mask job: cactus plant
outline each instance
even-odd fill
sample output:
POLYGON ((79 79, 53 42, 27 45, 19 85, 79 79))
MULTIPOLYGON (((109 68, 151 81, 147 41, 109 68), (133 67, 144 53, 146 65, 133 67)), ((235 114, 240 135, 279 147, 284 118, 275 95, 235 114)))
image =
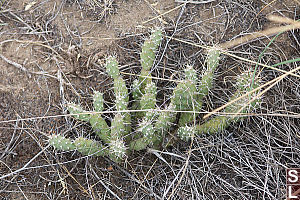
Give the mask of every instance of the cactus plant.
MULTIPOLYGON (((94 92, 93 101, 94 112, 90 113, 86 112, 81 106, 73 103, 67 105, 68 110, 76 119, 89 122, 97 136, 101 139, 103 143, 82 137, 76 138, 73 140, 60 135, 54 135, 49 138, 49 143, 57 149, 64 151, 76 150, 86 155, 108 156, 115 161, 119 162, 124 159, 128 152, 135 150, 139 151, 149 147, 159 148, 163 140, 171 129, 176 130, 177 136, 181 139, 186 141, 199 134, 208 133, 214 133, 222 131, 233 123, 243 118, 239 116, 217 116, 199 125, 195 122, 202 105, 204 97, 207 95, 213 84, 214 74, 219 62, 220 49, 214 48, 208 51, 206 63, 206 68, 199 79, 196 70, 191 66, 187 66, 184 71, 184 76, 173 90, 173 94, 170 98, 170 103, 163 109, 159 108, 156 101, 157 95, 157 88, 151 77, 151 69, 155 60, 156 52, 162 39, 162 33, 160 29, 156 29, 149 38, 145 42, 142 48, 141 59, 141 76, 137 79, 133 81, 130 91, 132 94, 132 105, 129 104, 129 91, 119 71, 117 58, 111 56, 107 58, 105 67, 107 73, 113 80, 114 85, 113 89, 115 96, 115 106, 109 109, 115 109, 116 112, 109 126, 101 114, 104 110, 104 105, 103 94, 97 91, 94 92), (127 112, 127 110, 141 110, 137 113, 132 112, 127 112)), ((251 78, 254 72, 246 72, 237 77, 236 91, 230 100, 240 97, 252 88, 258 88, 258 82, 251 83, 251 78)), ((236 113, 240 111, 246 113, 251 111, 260 100, 252 101, 251 105, 245 106, 249 98, 253 98, 256 93, 252 93, 251 95, 244 97, 225 108, 224 113, 236 113)))

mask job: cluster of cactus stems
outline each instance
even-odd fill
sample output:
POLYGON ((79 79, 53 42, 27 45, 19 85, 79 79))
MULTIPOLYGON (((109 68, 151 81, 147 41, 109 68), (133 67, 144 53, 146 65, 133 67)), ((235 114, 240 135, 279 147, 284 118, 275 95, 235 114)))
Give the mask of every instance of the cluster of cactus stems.
MULTIPOLYGON (((201 124, 196 123, 196 118, 201 110, 203 99, 207 95, 213 84, 214 74, 219 62, 220 50, 217 48, 213 48, 207 52, 206 68, 203 73, 199 78, 195 69, 191 66, 187 66, 184 71, 184 77, 180 80, 174 89, 168 105, 163 109, 159 108, 156 101, 157 95, 157 88, 151 77, 151 69, 155 60, 156 52, 162 40, 162 33, 160 29, 156 29, 143 45, 141 55, 141 72, 139 78, 133 81, 131 88, 128 90, 124 80, 120 74, 117 59, 114 57, 108 57, 105 66, 107 74, 113 79, 115 99, 115 114, 109 126, 107 122, 100 113, 104 111, 104 101, 102 93, 95 91, 93 95, 93 112, 87 112, 79 105, 72 103, 67 105, 68 110, 76 119, 90 123, 95 133, 101 140, 101 141, 80 137, 73 140, 60 135, 51 135, 48 142, 57 149, 64 151, 76 150, 85 155, 108 156, 116 162, 122 161, 129 151, 146 149, 148 147, 159 148, 164 138, 169 134, 171 129, 175 130, 178 138, 187 141, 196 135, 208 133, 211 134, 222 131, 232 123, 243 118, 238 115, 219 115, 212 118, 201 124), (129 107, 129 90, 133 95, 132 105, 129 107), (128 110, 138 110, 141 112, 125 112, 128 110)), ((240 97, 250 90, 258 87, 258 81, 252 82, 253 71, 243 73, 237 77, 236 91, 229 100, 230 101, 240 97)), ((247 113, 257 106, 259 99, 252 101, 250 105, 246 105, 248 101, 256 96, 255 92, 238 100, 225 108, 223 112, 233 114, 238 112, 243 113, 247 113)))

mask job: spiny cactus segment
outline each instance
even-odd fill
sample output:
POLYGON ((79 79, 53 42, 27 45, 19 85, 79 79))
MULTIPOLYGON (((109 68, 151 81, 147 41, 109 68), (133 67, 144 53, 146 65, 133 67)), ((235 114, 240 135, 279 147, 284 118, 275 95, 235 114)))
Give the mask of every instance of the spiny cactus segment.
POLYGON ((93 105, 96 112, 102 112, 104 108, 104 103, 103 94, 101 92, 95 91, 93 97, 93 105))
POLYGON ((146 40, 142 48, 141 59, 141 63, 142 69, 146 70, 144 71, 149 71, 153 65, 155 58, 155 54, 161 42, 162 38, 162 31, 159 29, 154 29, 149 39, 146 40))
POLYGON ((155 83, 151 82, 150 82, 146 85, 145 89, 145 93, 142 96, 140 102, 141 110, 154 109, 155 109, 156 105, 156 99, 157 89, 155 83))
POLYGON ((138 100, 142 95, 142 91, 140 89, 140 83, 138 79, 135 79, 132 84, 131 91, 132 91, 132 95, 134 100, 138 100))
MULTIPOLYGON (((179 111, 199 111, 199 109, 197 109, 199 103, 197 102, 198 92, 197 85, 198 79, 196 71, 192 66, 187 66, 185 70, 185 79, 181 84, 180 82, 174 92, 175 97, 174 98, 174 104, 176 105, 176 109, 179 111)), ((179 123, 181 125, 183 125, 190 122, 194 120, 195 118, 194 114, 192 113, 183 112, 181 115, 179 123)))
POLYGON ((167 133, 169 128, 173 126, 176 119, 175 105, 171 102, 167 108, 166 110, 161 111, 155 124, 155 130, 162 136, 164 136, 166 132, 167 133))
POLYGON ((81 137, 74 139, 74 144, 76 147, 77 151, 85 155, 106 156, 107 155, 107 151, 105 147, 103 145, 96 141, 82 137, 81 137))
POLYGON ((103 156, 107 155, 107 150, 105 150, 105 147, 98 142, 93 140, 81 137, 77 138, 74 140, 72 140, 60 135, 53 135, 49 137, 49 144, 50 144, 56 148, 56 149, 64 151, 78 150, 80 152, 85 155, 90 155, 103 156))
POLYGON ((106 71, 108 74, 109 75, 114 79, 118 78, 119 76, 119 72, 117 59, 115 57, 111 56, 109 56, 106 61, 106 67, 105 65, 106 71))
POLYGON ((69 103, 67 106, 67 108, 70 113, 71 114, 77 119, 88 122, 90 118, 90 114, 85 114, 86 112, 81 106, 74 103, 69 103))
POLYGON ((71 140, 59 135, 51 135, 49 138, 49 144, 53 146, 57 149, 59 150, 66 151, 75 150, 76 148, 76 147, 72 141, 71 140))
MULTIPOLYGON (((132 90, 133 102, 132 109, 137 110, 146 109, 147 106, 149 110, 150 109, 154 109, 153 103, 154 105, 157 93, 155 84, 152 81, 151 73, 151 69, 155 60, 155 56, 159 46, 162 40, 162 29, 154 29, 151 35, 144 43, 142 47, 142 51, 140 56, 141 62, 141 71, 139 79, 134 80, 131 89, 132 90), (144 91, 149 89, 154 91, 144 91), (153 100, 147 100, 148 97, 153 100)), ((135 113, 132 118, 140 118, 144 116, 144 113, 135 113)))
POLYGON ((142 47, 142 51, 140 56, 141 60, 141 67, 142 67, 140 79, 138 84, 141 92, 144 93, 144 87, 145 89, 147 83, 151 82, 152 78, 151 77, 151 69, 155 60, 156 51, 158 50, 158 46, 159 47, 162 40, 162 33, 161 29, 154 29, 151 34, 150 38, 145 41, 142 47))
POLYGON ((110 149, 110 155, 109 153, 110 158, 116 161, 121 161, 126 155, 126 153, 127 149, 123 140, 119 139, 114 139, 109 143, 110 149))
POLYGON ((213 48, 209 50, 208 53, 206 61, 207 66, 206 69, 201 77, 201 81, 199 82, 198 89, 200 94, 198 98, 199 98, 198 101, 202 101, 203 97, 207 95, 208 95, 209 90, 212 88, 213 83, 214 73, 219 63, 220 57, 220 50, 217 48, 213 48))
MULTIPOLYGON (((49 143, 57 149, 64 151, 76 150, 85 155, 107 156, 117 162, 122 161, 130 151, 147 149, 147 147, 160 148, 164 138, 171 132, 175 131, 180 139, 187 141, 193 137, 203 133, 213 133, 224 130, 232 123, 242 119, 238 116, 216 116, 200 125, 196 125, 197 117, 203 103, 203 99, 207 95, 213 84, 214 73, 218 65, 220 57, 220 50, 216 48, 212 48, 208 53, 206 63, 206 67, 202 75, 199 80, 197 72, 192 66, 187 66, 184 71, 184 77, 179 81, 170 98, 170 102, 161 109, 157 104, 157 96, 158 90, 156 85, 153 81, 150 74, 155 58, 155 54, 162 40, 162 33, 160 29, 155 29, 149 39, 146 40, 142 48, 141 59, 141 65, 142 69, 140 78, 134 80, 130 89, 133 99, 129 105, 129 93, 125 82, 120 73, 116 57, 108 57, 105 66, 107 74, 112 78, 114 84, 113 89, 115 97, 115 106, 107 109, 111 110, 115 109, 116 113, 111 121, 110 127, 102 116, 104 109, 104 101, 102 93, 95 91, 93 97, 93 112, 89 113, 83 110, 79 105, 72 103, 67 106, 69 111, 77 119, 84 121, 89 122, 94 131, 104 144, 87 138, 81 137, 72 140, 59 135, 49 137, 49 143), (129 110, 138 110, 141 112, 126 112, 129 110)), ((239 97, 251 89, 258 88, 258 81, 252 82, 253 72, 244 73, 237 77, 236 91, 229 101, 239 97)), ((255 99, 250 106, 245 106, 248 100, 252 98, 256 94, 251 94, 237 101, 224 109, 225 113, 236 113, 240 110, 244 113, 250 112, 259 101, 255 99)))
POLYGON ((116 97, 119 97, 116 100, 116 104, 120 104, 119 108, 120 110, 124 110, 122 106, 122 105, 126 105, 126 108, 129 100, 128 90, 126 86, 125 81, 119 76, 118 78, 114 79, 114 90, 116 97), (119 102, 122 101, 124 102, 119 102))
POLYGON ((117 113, 112 121, 111 128, 111 135, 112 139, 119 138, 123 136, 125 132, 124 116, 122 114, 118 113, 117 113))
MULTIPOLYGON (((122 78, 118 69, 118 63, 115 57, 110 57, 106 59, 109 64, 106 65, 106 70, 109 76, 110 75, 112 79, 113 77, 114 83, 114 91, 116 100, 115 102, 116 110, 119 111, 123 111, 127 110, 129 102, 129 97, 128 90, 126 86, 126 84, 123 78, 122 78)), ((124 119, 123 122, 125 125, 124 135, 129 133, 131 130, 130 123, 131 125, 131 117, 129 113, 123 112, 121 114, 124 119)))
POLYGON ((195 89, 192 85, 197 85, 197 94, 195 95, 194 96, 188 95, 193 98, 191 103, 190 104, 190 108, 186 110, 193 111, 195 112, 188 113, 186 112, 181 114, 181 117, 179 121, 179 125, 182 126, 194 120, 195 120, 196 114, 198 112, 200 112, 202 106, 203 98, 207 95, 213 84, 214 73, 219 63, 220 57, 220 50, 216 47, 209 50, 208 53, 206 60, 206 69, 205 69, 200 81, 197 81, 197 76, 195 71, 192 67, 188 67, 185 71, 185 75, 187 80, 191 80, 191 82, 185 87, 193 87, 192 91, 195 94, 195 89))
POLYGON ((178 128, 177 133, 180 138, 181 139, 186 141, 192 138, 193 135, 194 137, 195 133, 195 129, 194 127, 185 125, 186 126, 179 127, 179 130, 178 128))
MULTIPOLYGON (((256 99, 255 96, 257 95, 258 91, 252 93, 244 97, 241 97, 247 92, 256 88, 259 87, 259 81, 255 81, 252 85, 252 79, 254 72, 246 72, 239 75, 236 85, 237 90, 234 94, 228 101, 230 102, 238 98, 241 98, 228 106, 224 109, 224 114, 228 113, 231 115, 217 116, 209 120, 204 123, 193 128, 196 134, 208 133, 212 134, 223 131, 225 129, 231 124, 243 119, 243 116, 235 115, 239 113, 237 112, 244 113, 249 113, 259 105, 260 99, 256 99), (249 104, 247 103, 253 99, 253 101, 249 104)), ((182 131, 178 129, 178 134, 181 139, 187 140, 191 139, 188 137, 182 136, 182 131)))
POLYGON ((110 128, 107 124, 105 120, 101 117, 101 114, 96 114, 92 115, 89 121, 94 131, 98 137, 106 143, 110 141, 110 128))

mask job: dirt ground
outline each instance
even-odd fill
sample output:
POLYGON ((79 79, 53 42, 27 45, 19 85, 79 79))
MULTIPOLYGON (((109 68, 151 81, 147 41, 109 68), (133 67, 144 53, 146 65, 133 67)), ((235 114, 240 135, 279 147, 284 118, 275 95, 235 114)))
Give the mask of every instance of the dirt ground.
MULTIPOLYGON (((122 72, 136 74, 139 70, 139 57, 142 43, 154 27, 162 27, 165 36, 157 56, 153 76, 166 79, 176 78, 178 73, 188 64, 193 65, 200 73, 204 66, 205 58, 205 50, 196 45, 211 46, 235 39, 246 34, 281 25, 267 21, 266 16, 271 14, 298 19, 300 14, 298 0, 279 0, 275 1, 245 0, 236 1, 220 0, 203 3, 200 0, 185 4, 175 0, 39 0, 2 0, 0 12, 0 181, 0 199, 257 199, 284 199, 286 191, 285 180, 285 168, 299 167, 300 159, 299 131, 300 95, 299 77, 290 75, 275 85, 263 95, 261 107, 254 112, 253 116, 232 125, 225 132, 214 135, 204 135, 196 138, 192 146, 186 142, 179 142, 172 147, 164 148, 160 154, 156 154, 143 151, 132 154, 124 163, 116 164, 107 158, 95 157, 85 157, 76 152, 58 152, 48 146, 47 135, 59 133, 71 137, 82 135, 90 135, 91 129, 88 124, 81 123, 66 115, 65 102, 79 102, 86 108, 91 108, 91 95, 95 89, 106 93, 105 100, 109 103, 111 99, 111 79, 104 73, 103 64, 106 57, 110 55, 116 55, 120 63, 122 72), (193 150, 189 158, 187 152, 193 150)), ((204 111, 210 111, 224 104, 231 93, 234 82, 232 77, 247 69, 254 69, 255 64, 226 55, 222 55, 213 89, 205 100, 204 111)), ((294 30, 280 35, 267 49, 259 61, 269 66, 285 61, 298 58, 300 51, 300 30, 294 30)), ((255 62, 274 36, 243 44, 231 49, 230 53, 255 62)), ((259 66, 263 83, 284 74, 277 70, 259 66)), ((299 61, 280 65, 276 68, 287 71, 297 67, 299 61)), ((174 81, 157 81, 161 90, 174 87, 174 81)), ((126 74, 127 85, 136 77, 126 74)))

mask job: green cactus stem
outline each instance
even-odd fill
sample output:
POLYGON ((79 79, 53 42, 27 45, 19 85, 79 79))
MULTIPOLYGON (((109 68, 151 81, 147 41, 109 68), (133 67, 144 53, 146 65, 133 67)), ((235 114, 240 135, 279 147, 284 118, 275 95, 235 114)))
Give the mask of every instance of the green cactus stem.
POLYGON ((89 121, 90 124, 97 136, 106 143, 108 143, 110 140, 110 129, 106 122, 102 117, 101 114, 96 114, 92 115, 89 121))
POLYGON ((117 113, 112 121, 111 128, 111 135, 112 139, 119 138, 125 135, 125 130, 124 117, 121 113, 117 113))
POLYGON ((189 65, 185 68, 184 73, 185 71, 185 79, 190 81, 191 83, 196 85, 198 81, 197 73, 195 69, 194 70, 193 66, 189 65))
POLYGON ((86 110, 85 112, 81 106, 74 103, 68 103, 67 106, 68 112, 69 110, 70 114, 72 114, 74 118, 84 121, 88 122, 90 118, 90 114, 86 114, 86 110))
POLYGON ((142 121, 139 125, 138 132, 140 132, 142 133, 142 137, 132 141, 129 146, 131 150, 134 150, 139 151, 145 149, 149 146, 157 146, 161 141, 161 136, 158 131, 157 133, 152 123, 152 120, 150 116, 154 116, 151 114, 150 113, 148 117, 147 115, 151 112, 147 112, 146 116, 144 117, 142 121))
MULTIPOLYGON (((196 126, 196 130, 198 134, 206 133, 209 134, 215 134, 215 133, 224 131, 231 123, 234 123, 239 121, 244 117, 240 116, 233 117, 231 116, 217 116, 209 120, 203 124, 199 125, 196 126)), ((235 109, 225 109, 224 113, 236 113, 243 105, 233 103, 231 107, 235 109)), ((246 109, 243 109, 241 113, 245 113, 250 110, 246 109)))
POLYGON ((134 150, 141 150, 142 147, 146 148, 148 146, 153 146, 153 145, 158 143, 159 140, 160 142, 160 137, 155 131, 155 129, 153 125, 152 124, 152 120, 146 117, 144 117, 144 118, 140 124, 139 123, 139 127, 138 131, 142 133, 142 138, 134 142, 131 146, 133 146, 134 150), (143 142, 144 144, 144 145, 137 143, 138 142, 143 142))
MULTIPOLYGON (((234 114, 230 115, 232 116, 218 116, 214 118, 213 118, 205 123, 196 127, 198 133, 209 133, 211 134, 222 131, 228 127, 231 123, 234 123, 239 121, 245 117, 241 116, 233 116, 234 114)), ((248 101, 249 101, 257 95, 258 91, 253 93, 248 96, 244 97, 228 106, 224 109, 224 113, 236 113, 240 110, 240 113, 248 113, 250 112, 260 105, 260 99, 256 99, 253 101, 248 105, 247 106, 248 101)), ((229 99, 229 102, 236 99, 240 97, 252 89, 259 87, 259 81, 255 81, 251 88, 251 84, 253 75, 253 72, 246 72, 241 74, 238 78, 236 86, 237 90, 233 96, 229 99)))
POLYGON ((187 141, 192 138, 195 134, 195 129, 196 128, 192 127, 185 125, 186 126, 179 127, 177 131, 177 133, 180 138, 181 139, 185 141, 187 141))
POLYGON ((215 133, 224 131, 230 124, 233 120, 232 118, 225 116, 218 116, 209 120, 203 124, 199 125, 196 126, 196 130, 198 134, 215 134, 215 133))
POLYGON ((209 49, 206 61, 207 67, 202 76, 201 75, 201 80, 199 83, 198 88, 199 94, 198 99, 197 101, 202 103, 203 99, 208 93, 209 91, 212 87, 214 77, 214 73, 219 63, 220 57, 220 50, 216 48, 209 49))
POLYGON ((72 141, 71 140, 64 137, 60 135, 51 135, 49 138, 49 144, 53 146, 57 149, 59 150, 66 151, 75 150, 76 148, 76 147, 72 141))
POLYGON ((129 99, 128 90, 125 82, 121 76, 118 68, 118 63, 115 57, 111 57, 111 56, 107 58, 106 71, 114 80, 114 91, 116 98, 116 108, 118 111, 127 109, 129 99))
POLYGON ((105 65, 106 71, 110 77, 111 76, 114 79, 118 78, 120 73, 119 71, 117 59, 115 57, 109 56, 106 60, 106 67, 105 65))
POLYGON ((137 144, 133 143, 132 146, 135 150, 141 150, 142 147, 147 147, 148 145, 151 146, 158 140, 157 135, 155 132, 155 129, 152 123, 154 120, 156 112, 154 110, 156 107, 156 99, 157 89, 155 83, 151 82, 148 82, 145 88, 145 92, 142 96, 140 102, 141 108, 142 110, 153 109, 152 111, 147 110, 149 111, 141 112, 139 113, 143 119, 139 126, 138 132, 143 133, 141 134, 143 139, 139 139, 137 144), (144 145, 141 145, 140 142, 144 143, 144 145))
MULTIPOLYGON (((175 89, 174 94, 175 94, 174 101, 175 105, 177 106, 177 110, 199 111, 199 109, 195 109, 199 107, 197 100, 197 96, 198 94, 196 85, 198 81, 196 70, 191 66, 187 66, 185 70, 185 79, 183 83, 179 83, 179 86, 175 89)), ((179 119, 179 125, 183 125, 194 120, 196 115, 193 113, 182 112, 179 119)))
POLYGON ((50 144, 56 148, 57 150, 68 151, 72 150, 76 150, 80 152, 85 155, 90 155, 103 156, 107 155, 108 151, 106 150, 104 146, 97 142, 86 138, 80 137, 72 141, 60 135, 53 135, 49 137, 49 144, 50 144))
MULTIPOLYGON (((85 112, 79 105, 73 103, 69 103, 67 107, 71 115, 72 113, 76 119, 82 120, 90 123, 93 129, 97 135, 98 136, 105 142, 111 141, 110 140, 110 130, 106 122, 101 116, 101 114, 81 114, 85 112), (74 115, 75 114, 79 114, 78 115, 74 115)), ((94 96, 94 103, 95 111, 99 112, 103 110, 103 99, 101 99, 102 95, 98 92, 96 92, 94 96)))
MULTIPOLYGON (((118 111, 123 111, 128 109, 129 97, 128 90, 125 82, 121 76, 118 67, 118 63, 115 57, 108 57, 107 59, 106 70, 109 76, 110 75, 114 80, 114 91, 116 99, 115 103, 117 112, 118 111)), ((131 117, 129 113, 122 113, 122 114, 124 118, 125 130, 123 131, 125 135, 125 133, 129 133, 131 130, 131 125, 130 127, 131 121, 131 117)))
MULTIPOLYGON (((197 112, 200 112, 203 102, 203 98, 207 95, 213 84, 214 73, 219 63, 220 57, 220 50, 216 47, 209 50, 208 53, 206 60, 206 69, 201 77, 201 81, 200 79, 197 89, 197 91, 196 100, 193 101, 192 108, 190 111, 195 111, 195 113, 181 113, 181 115, 179 121, 179 125, 182 126, 194 120, 197 115, 197 112)), ((187 80, 192 80, 192 84, 197 82, 197 78, 195 70, 193 70, 188 67, 186 70, 185 75, 187 80)))
POLYGON ((149 144, 146 142, 144 137, 140 137, 142 138, 139 138, 130 142, 129 149, 133 150, 138 151, 146 149, 149 144))
MULTIPOLYGON (((148 107, 154 108, 153 103, 156 98, 156 94, 157 92, 150 94, 149 93, 141 99, 142 97, 146 92, 145 90, 147 85, 153 88, 154 88, 153 85, 150 71, 153 65, 155 58, 155 54, 161 42, 162 38, 162 33, 161 29, 155 29, 150 36, 144 43, 142 47, 142 51, 140 56, 141 60, 141 67, 142 67, 139 79, 133 81, 132 90, 133 99, 134 99, 132 107, 134 110, 138 110, 145 109, 148 107), (152 105, 146 105, 149 103, 151 104, 152 101, 152 105), (148 100, 148 99, 152 99, 153 100, 148 100)), ((144 113, 137 113, 132 115, 133 118, 142 118, 144 115, 144 113)), ((155 89, 156 91, 156 86, 155 89)))
MULTIPOLYGON (((132 93, 133 101, 129 103, 129 92, 125 82, 120 73, 117 59, 114 57, 108 57, 105 66, 107 74, 113 79, 113 90, 115 98, 115 105, 107 109, 109 111, 116 111, 110 124, 101 116, 105 110, 103 95, 101 92, 95 91, 93 97, 93 108, 92 112, 88 113, 79 105, 72 103, 67 105, 69 112, 77 119, 90 123, 96 135, 101 141, 93 140, 83 137, 79 137, 73 140, 64 137, 60 135, 54 135, 49 137, 49 144, 60 150, 65 151, 76 150, 85 155, 108 156, 114 161, 119 162, 125 159, 128 152, 136 150, 145 150, 147 147, 158 148, 165 142, 172 144, 178 138, 187 141, 195 136, 205 133, 212 134, 226 129, 229 125, 242 119, 238 112, 247 113, 251 111, 259 104, 260 100, 254 98, 257 92, 248 95, 234 102, 223 110, 223 115, 215 116, 201 124, 197 120, 198 114, 201 109, 204 98, 209 92, 213 84, 215 71, 219 63, 221 50, 217 48, 213 48, 208 51, 205 70, 201 75, 201 79, 199 82, 197 71, 191 66, 187 66, 184 72, 184 76, 174 89, 168 105, 163 105, 158 109, 157 100, 158 89, 152 79, 151 72, 155 59, 157 50, 162 40, 162 30, 156 29, 152 33, 149 39, 146 40, 142 48, 141 57, 141 68, 140 78, 134 80, 130 88, 132 93), (173 134, 173 130, 179 136, 177 137, 173 134), (254 100, 248 105, 250 99, 254 100), (133 110, 137 110, 142 112, 133 112, 133 110), (232 115, 226 115, 226 113, 232 113, 232 115), (158 110, 164 108, 166 110, 158 110)), ((252 82, 253 72, 247 72, 237 76, 236 91, 229 101, 235 100, 243 95, 247 92, 259 86, 259 81, 252 82)))
POLYGON ((104 103, 103 94, 101 92, 95 91, 93 97, 93 105, 96 112, 102 112, 104 108, 104 103))
MULTIPOLYGON (((157 89, 155 83, 151 82, 148 82, 145 88, 145 92, 142 96, 140 100, 140 104, 141 110, 154 109, 156 108, 156 99, 157 89)), ((141 116, 145 116, 145 115, 148 111, 144 112, 141 112, 139 113, 143 115, 141 116)), ((149 115, 148 115, 149 118, 153 117, 149 115)))
MULTIPOLYGON (((115 102, 118 103, 120 102, 116 102, 118 101, 124 101, 119 104, 121 104, 119 110, 126 110, 127 108, 128 103, 129 99, 128 90, 126 86, 125 82, 121 76, 120 76, 115 79, 114 80, 114 92, 117 98, 118 97, 120 98, 115 102), (126 108, 122 107, 122 105, 126 105, 126 108)), ((117 108, 118 110, 118 105, 117 108)))
POLYGON ((138 79, 135 79, 132 84, 131 89, 133 98, 137 103, 137 101, 142 95, 142 91, 140 89, 140 83, 138 79))
POLYGON ((155 29, 157 30, 153 30, 152 35, 151 33, 150 38, 145 41, 142 48, 141 59, 141 65, 144 70, 149 71, 153 65, 155 58, 155 54, 161 42, 162 38, 162 31, 159 29, 155 29))
POLYGON ((198 109, 196 109, 197 107, 196 108, 196 104, 195 102, 194 111, 192 112, 183 112, 180 114, 179 123, 178 121, 179 126, 182 126, 195 120, 196 120, 196 118, 198 115, 198 109))
MULTIPOLYGON (((164 111, 159 113, 158 119, 155 125, 155 130, 160 133, 158 134, 163 136, 169 127, 175 122, 176 118, 176 111, 186 111, 193 110, 197 104, 197 86, 196 88, 197 80, 197 75, 195 71, 192 66, 187 66, 185 70, 185 78, 176 87, 173 92, 173 97, 172 95, 170 104, 167 109, 170 111, 164 112, 164 111)), ((194 115, 191 113, 181 113, 179 124, 184 124, 189 122, 194 119, 194 115)))
MULTIPOLYGON (((123 111, 128 109, 129 99, 129 97, 128 90, 124 81, 120 76, 119 78, 115 79, 114 92, 115 90, 116 100, 116 110, 119 111, 123 111)), ((124 120, 123 119, 125 126, 124 135, 130 133, 131 129, 131 118, 130 113, 126 112, 122 112, 121 115, 123 116, 124 120)))
POLYGON ((123 160, 126 155, 127 151, 127 149, 123 140, 119 139, 113 139, 109 144, 109 155, 111 159, 117 162, 121 162, 119 161, 123 160))
POLYGON ((121 113, 117 113, 112 121, 111 128, 111 139, 109 143, 110 155, 109 155, 111 159, 117 162, 121 161, 123 157, 124 157, 126 153, 126 149, 124 140, 122 139, 125 134, 126 136, 126 130, 124 121, 124 117, 121 113))
MULTIPOLYGON (((96 113, 98 114, 91 114, 89 122, 97 136, 106 143, 108 143, 110 140, 110 129, 105 120, 102 118, 101 113, 96 113)), ((93 105, 96 112, 102 112, 104 108, 104 103, 103 94, 97 91, 95 91, 93 97, 93 105)))
POLYGON ((161 138, 167 133, 169 128, 173 125, 176 119, 175 105, 171 102, 165 111, 163 111, 159 112, 159 115, 157 120, 156 121, 155 125, 155 129, 161 137, 161 138))
POLYGON ((139 131, 143 133, 144 137, 150 141, 153 139, 155 130, 151 122, 151 121, 146 118, 144 118, 144 119, 140 124, 139 131))
POLYGON ((172 100, 173 104, 176 106, 176 110, 180 111, 189 110, 193 107, 194 102, 196 101, 197 95, 197 90, 196 86, 197 82, 197 78, 196 71, 190 66, 188 66, 185 70, 185 79, 177 85, 177 86, 174 90, 174 96, 172 100))
POLYGON ((104 156, 108 155, 108 153, 107 148, 98 142, 93 140, 82 137, 81 137, 74 139, 74 145, 76 146, 77 150, 78 151, 84 155, 91 155, 100 156, 104 156))
POLYGON ((141 60, 141 66, 142 68, 140 76, 141 74, 141 76, 139 80, 139 84, 136 84, 139 86, 139 90, 143 93, 147 83, 151 82, 151 80, 152 80, 150 71, 153 65, 155 58, 156 52, 161 42, 162 38, 162 33, 161 29, 155 29, 156 30, 153 30, 151 36, 150 34, 150 38, 145 41, 143 45, 141 55, 140 54, 141 60), (144 77, 146 76, 147 78, 144 77))
MULTIPOLYGON (((246 103, 256 96, 258 92, 254 92, 248 96, 242 98, 228 106, 224 109, 224 113, 233 113, 232 115, 228 116, 216 116, 211 119, 200 125, 197 125, 194 129, 197 134, 201 134, 205 133, 212 134, 223 131, 231 124, 239 121, 245 117, 241 116, 235 116, 233 115, 239 111, 242 113, 249 113, 259 105, 261 99, 256 99, 248 105, 246 103)), ((259 81, 255 81, 251 88, 252 76, 253 78, 253 72, 245 72, 239 76, 236 85, 237 90, 233 96, 229 100, 229 102, 234 100, 240 97, 252 89, 259 87, 259 81)), ((178 132, 179 137, 183 139, 188 140, 187 134, 183 132, 181 128, 178 132), (186 135, 180 135, 184 133, 186 135)))

